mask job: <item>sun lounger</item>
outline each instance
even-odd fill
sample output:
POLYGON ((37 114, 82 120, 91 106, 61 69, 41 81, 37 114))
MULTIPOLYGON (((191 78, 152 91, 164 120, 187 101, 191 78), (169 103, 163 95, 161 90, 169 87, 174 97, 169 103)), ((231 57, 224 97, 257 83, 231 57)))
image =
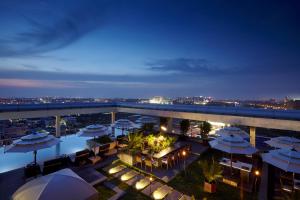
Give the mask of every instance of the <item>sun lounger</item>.
POLYGON ((64 168, 68 166, 70 162, 71 162, 69 157, 65 156, 60 157, 55 159, 45 161, 43 165, 43 175, 49 174, 64 168))
POLYGON ((105 156, 105 154, 109 152, 109 150, 110 144, 106 144, 99 147, 99 153, 97 153, 101 156, 105 156))
POLYGON ((105 154, 104 152, 104 156, 108 156, 112 155, 117 154, 117 146, 118 142, 117 141, 113 141, 115 142, 111 142, 109 145, 108 150, 105 154))
POLYGON ((137 172, 133 170, 130 171, 122 175, 120 179, 123 181, 127 181, 137 175, 138 175, 138 172, 137 172))
POLYGON ((44 162, 43 171, 43 175, 49 174, 59 170, 63 168, 61 159, 59 158, 57 159, 49 160, 44 162))
POLYGON ((155 199, 164 199, 172 190, 172 188, 166 185, 163 185, 163 186, 157 189, 153 192, 152 197, 155 199))
POLYGON ((90 157, 90 151, 87 149, 77 152, 76 153, 75 160, 75 164, 78 165, 83 165, 88 162, 88 158, 90 157))

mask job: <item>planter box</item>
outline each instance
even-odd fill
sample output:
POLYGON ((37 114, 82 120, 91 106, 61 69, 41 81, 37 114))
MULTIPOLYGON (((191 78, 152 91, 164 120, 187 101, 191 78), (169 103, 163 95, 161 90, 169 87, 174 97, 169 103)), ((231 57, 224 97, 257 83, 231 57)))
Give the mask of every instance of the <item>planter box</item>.
POLYGON ((118 153, 117 157, 118 155, 118 157, 121 161, 126 163, 132 166, 135 164, 135 160, 134 156, 128 153, 122 152, 120 153, 118 153))
POLYGON ((216 185, 217 184, 213 183, 204 182, 204 191, 210 193, 215 193, 216 191, 216 185))

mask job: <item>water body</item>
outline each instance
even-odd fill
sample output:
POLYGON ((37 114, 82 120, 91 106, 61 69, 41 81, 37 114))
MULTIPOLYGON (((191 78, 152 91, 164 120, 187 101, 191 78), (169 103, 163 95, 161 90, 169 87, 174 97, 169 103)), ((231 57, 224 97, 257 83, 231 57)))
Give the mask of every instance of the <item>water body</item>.
MULTIPOLYGON (((78 135, 74 134, 73 135, 69 135, 60 137, 61 142, 57 145, 50 148, 39 150, 37 154, 37 162, 41 164, 45 161, 51 159, 52 159, 58 156, 66 154, 69 155, 69 154, 73 154, 78 151, 82 150, 86 148, 86 140, 90 139, 92 138, 84 137, 79 137, 78 135)), ((19 168, 23 167, 32 162, 33 162, 33 152, 23 153, 4 153, 4 147, 3 147, 1 148, 0 149, 0 173, 1 173, 13 170, 19 168)), ((121 130, 116 129, 115 131, 115 135, 117 136, 122 134, 121 130)))

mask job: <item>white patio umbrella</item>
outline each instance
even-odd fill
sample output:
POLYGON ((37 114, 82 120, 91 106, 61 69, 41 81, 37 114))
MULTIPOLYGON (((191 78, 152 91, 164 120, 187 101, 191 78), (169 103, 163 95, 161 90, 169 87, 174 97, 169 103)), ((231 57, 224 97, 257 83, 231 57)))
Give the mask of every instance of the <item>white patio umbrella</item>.
POLYGON ((221 136, 225 136, 234 135, 242 137, 243 139, 247 139, 249 138, 249 134, 243 130, 239 129, 241 128, 235 127, 225 127, 221 129, 217 131, 216 130, 216 134, 220 135, 221 136))
POLYGON ((300 174, 300 152, 295 150, 296 149, 275 149, 277 150, 272 150, 267 153, 263 154, 262 155, 263 161, 268 163, 283 170, 287 172, 292 172, 293 174, 293 183, 294 181, 294 174, 296 173, 300 174))
POLYGON ((20 152, 21 153, 25 153, 33 151, 34 153, 34 164, 36 164, 36 158, 37 152, 38 150, 48 148, 53 146, 59 143, 61 141, 60 140, 52 135, 49 135, 49 132, 44 131, 42 130, 43 131, 32 132, 34 133, 21 137, 20 139, 16 140, 10 145, 6 148, 5 147, 5 152, 10 153, 20 152))
POLYGON ((226 136, 222 136, 215 139, 209 142, 210 146, 215 149, 228 153, 231 155, 230 164, 231 170, 232 168, 232 154, 242 154, 249 155, 255 153, 257 150, 253 147, 251 146, 249 142, 245 141, 242 137, 235 135, 231 134, 233 135, 226 136))
POLYGON ((155 118, 147 116, 144 116, 140 117, 140 118, 136 120, 136 123, 146 124, 150 123, 154 123, 153 124, 157 123, 157 120, 155 118))
POLYGON ((96 124, 94 125, 90 125, 80 130, 78 133, 80 137, 98 137, 106 135, 109 133, 108 127, 102 125, 96 124))
POLYGON ((97 190, 71 170, 69 169, 64 169, 35 179, 25 184, 18 189, 12 196, 12 200, 51 200, 65 200, 69 199, 76 200, 94 200, 98 199, 98 194, 97 190))
POLYGON ((295 148, 296 150, 300 150, 300 140, 296 138, 285 136, 279 136, 281 137, 276 137, 269 139, 271 140, 265 141, 269 146, 277 148, 281 148, 290 149, 295 148))
POLYGON ((135 128, 136 126, 136 124, 131 121, 127 119, 120 119, 116 121, 115 122, 113 125, 113 127, 117 128, 122 130, 122 136, 124 131, 125 130, 129 130, 127 129, 135 128))

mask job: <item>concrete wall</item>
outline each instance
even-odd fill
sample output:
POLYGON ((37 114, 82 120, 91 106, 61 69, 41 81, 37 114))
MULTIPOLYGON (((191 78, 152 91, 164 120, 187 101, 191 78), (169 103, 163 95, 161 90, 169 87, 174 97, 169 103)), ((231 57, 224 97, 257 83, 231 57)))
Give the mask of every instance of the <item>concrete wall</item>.
POLYGON ((152 110, 148 109, 144 109, 126 108, 119 107, 117 111, 122 112, 136 114, 165 117, 195 120, 202 121, 213 121, 226 123, 231 124, 236 124, 253 127, 257 127, 286 130, 300 131, 300 121, 288 120, 272 119, 268 118, 246 117, 227 115, 196 113, 182 112, 170 111, 152 110))
POLYGON ((100 113, 111 112, 116 111, 117 108, 111 107, 104 107, 102 108, 86 108, 70 109, 66 109, 48 110, 28 111, 8 112, 4 112, 0 113, 0 120, 14 119, 18 119, 22 118, 26 119, 27 118, 37 118, 55 116, 63 116, 81 114, 89 114, 100 113))
POLYGON ((0 115, 0 120, 14 119, 25 118, 34 118, 54 116, 62 116, 80 114, 88 114, 110 112, 120 112, 154 116, 172 118, 187 119, 201 121, 213 121, 226 123, 231 124, 236 124, 253 127, 257 127, 286 130, 300 131, 300 121, 293 120, 277 119, 267 118, 238 116, 218 114, 212 114, 200 113, 186 112, 170 111, 147 109, 132 108, 120 107, 101 107, 97 108, 83 108, 65 109, 49 110, 27 111, 1 112, 0 115))

